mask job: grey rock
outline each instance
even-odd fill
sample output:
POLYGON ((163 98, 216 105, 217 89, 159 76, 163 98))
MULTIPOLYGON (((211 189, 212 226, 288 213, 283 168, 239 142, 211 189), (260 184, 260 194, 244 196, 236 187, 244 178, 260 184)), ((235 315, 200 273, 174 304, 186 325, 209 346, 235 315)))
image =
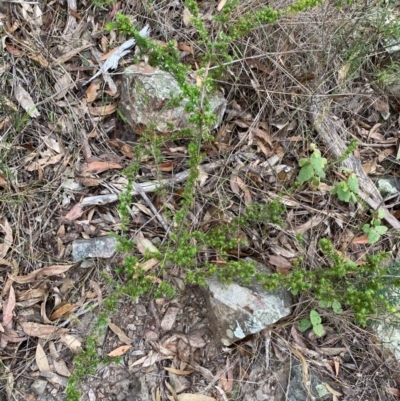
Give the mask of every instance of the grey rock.
POLYGON ((43 394, 44 394, 47 385, 47 381, 38 379, 39 380, 35 380, 31 386, 31 389, 39 396, 43 394))
POLYGON ((387 176, 383 177, 379 177, 379 178, 373 180, 382 196, 386 197, 398 194, 400 193, 400 178, 393 176, 387 176))
POLYGON ((281 376, 287 377, 281 381, 281 386, 278 386, 278 390, 275 396, 275 401, 303 401, 308 400, 321 401, 331 399, 332 395, 327 389, 322 378, 313 369, 309 367, 308 374, 308 381, 304 384, 303 379, 302 365, 298 361, 294 360, 288 362, 281 372, 281 376))
POLYGON ((87 239, 81 239, 73 241, 72 245, 73 261, 77 262, 87 258, 108 258, 112 256, 115 252, 117 241, 114 237, 108 236, 95 238, 87 239))
MULTIPOLYGON (((249 286, 245 286, 234 283, 229 285, 222 283, 215 278, 207 280, 207 288, 205 292, 211 326, 216 336, 220 338, 221 342, 225 345, 229 345, 250 335, 259 332, 284 317, 290 315, 291 311, 292 298, 288 290, 282 289, 275 291, 267 291, 263 289, 261 285, 256 284, 249 286)), ((256 268, 261 272, 266 274, 270 273, 269 269, 263 264, 256 263, 256 268)), ((248 257, 246 261, 252 261, 248 257)))
MULTIPOLYGON (((122 78, 121 95, 121 100, 119 106, 121 112, 133 129, 138 133, 142 133, 148 128, 165 134, 175 132, 189 127, 189 121, 190 115, 184 109, 189 99, 183 99, 178 102, 178 107, 170 102, 183 94, 179 87, 178 83, 171 74, 162 70, 145 65, 132 65, 125 70, 122 78)), ((210 97, 210 106, 217 119, 214 129, 220 124, 227 105, 226 100, 221 93, 216 93, 210 97)), ((186 81, 191 82, 189 76, 186 81)))

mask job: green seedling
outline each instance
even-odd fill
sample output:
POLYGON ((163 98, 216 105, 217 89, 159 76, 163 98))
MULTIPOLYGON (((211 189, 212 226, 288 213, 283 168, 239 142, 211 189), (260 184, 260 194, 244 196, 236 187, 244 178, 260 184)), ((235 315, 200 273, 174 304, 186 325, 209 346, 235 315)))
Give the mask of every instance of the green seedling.
POLYGON ((379 241, 380 237, 387 232, 388 228, 387 227, 382 225, 382 220, 385 215, 385 211, 381 208, 374 212, 374 216, 371 221, 370 223, 364 225, 363 228, 363 232, 368 235, 368 241, 371 245, 379 241))
POLYGON ((321 177, 325 179, 326 175, 324 170, 327 163, 327 159, 322 157, 319 149, 313 144, 309 147, 314 151, 309 158, 304 158, 300 159, 299 164, 301 168, 298 176, 297 181, 301 183, 309 182, 316 186, 319 186, 321 177))
POLYGON ((341 314, 343 311, 341 305, 342 304, 338 301, 329 301, 323 300, 325 301, 320 301, 318 304, 319 307, 324 308, 332 308, 333 312, 337 314, 341 314))
POLYGON ((347 178, 347 179, 336 184, 334 188, 331 192, 332 194, 336 194, 341 201, 347 202, 351 202, 356 203, 357 201, 357 195, 359 191, 358 180, 357 176, 352 172, 347 178))
POLYGON ((322 324, 322 320, 320 314, 315 310, 311 310, 310 312, 309 319, 303 319, 300 321, 299 328, 301 332, 305 331, 311 327, 315 334, 319 337, 323 336, 325 334, 325 330, 322 324))

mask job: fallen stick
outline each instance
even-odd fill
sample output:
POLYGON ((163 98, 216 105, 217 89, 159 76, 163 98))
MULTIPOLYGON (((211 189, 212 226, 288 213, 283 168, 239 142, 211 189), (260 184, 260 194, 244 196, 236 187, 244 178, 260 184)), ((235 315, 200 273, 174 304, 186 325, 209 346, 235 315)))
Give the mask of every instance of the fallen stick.
MULTIPOLYGON (((184 182, 188 177, 190 173, 190 170, 186 170, 177 174, 173 177, 169 179, 164 179, 156 181, 146 182, 142 183, 138 183, 140 186, 143 193, 148 193, 153 192, 157 189, 161 187, 168 186, 172 186, 184 182)), ((112 203, 118 200, 118 194, 106 194, 108 195, 103 195, 87 197, 82 200, 82 206, 104 205, 107 204, 112 203)), ((200 166, 204 171, 209 173, 212 172, 222 165, 222 160, 217 162, 211 163, 200 166)), ((141 194, 137 189, 133 189, 131 193, 133 196, 141 194)))

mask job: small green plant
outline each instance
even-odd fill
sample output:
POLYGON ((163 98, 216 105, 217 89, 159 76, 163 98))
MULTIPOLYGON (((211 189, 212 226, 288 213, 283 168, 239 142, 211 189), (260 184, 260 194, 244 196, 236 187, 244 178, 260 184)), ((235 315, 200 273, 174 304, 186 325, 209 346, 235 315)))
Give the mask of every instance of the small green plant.
POLYGON ((333 312, 337 314, 341 314, 343 311, 341 305, 339 301, 320 301, 318 304, 319 307, 324 308, 332 308, 333 312))
POLYGON ((353 173, 350 173, 346 180, 341 181, 337 183, 331 193, 336 194, 341 201, 347 202, 351 202, 356 203, 357 201, 357 196, 359 189, 357 176, 353 173))
POLYGON ((310 182, 315 186, 319 186, 321 177, 325 179, 326 175, 324 170, 327 163, 327 159, 322 157, 320 150, 313 143, 310 147, 313 152, 309 158, 303 158, 299 160, 299 166, 301 167, 297 180, 299 183, 310 182))
POLYGON ((319 337, 323 336, 325 334, 325 330, 322 324, 322 320, 320 315, 315 309, 311 310, 309 315, 309 319, 302 319, 300 322, 299 327, 300 331, 305 331, 311 327, 315 334, 319 337))
POLYGON ((363 227, 363 232, 368 235, 368 243, 372 244, 376 243, 380 239, 382 235, 386 233, 388 229, 387 227, 382 225, 382 220, 385 215, 385 211, 381 208, 374 212, 373 213, 373 217, 370 223, 365 224, 363 227))

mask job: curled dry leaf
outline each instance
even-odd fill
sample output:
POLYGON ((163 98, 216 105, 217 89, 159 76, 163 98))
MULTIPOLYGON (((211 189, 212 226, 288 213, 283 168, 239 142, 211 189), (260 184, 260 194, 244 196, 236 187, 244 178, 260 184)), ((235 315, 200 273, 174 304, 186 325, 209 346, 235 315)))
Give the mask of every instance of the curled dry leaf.
POLYGON ((269 258, 269 263, 275 266, 280 269, 284 270, 288 270, 292 268, 292 264, 286 259, 280 255, 270 255, 269 258))
POLYGON ((58 337, 69 331, 69 329, 56 329, 54 326, 41 324, 34 322, 21 322, 22 330, 28 335, 33 337, 37 337, 47 339, 53 339, 58 337))
POLYGON ((107 355, 112 357, 124 355, 132 346, 130 345, 123 345, 125 346, 121 346, 115 349, 109 353, 107 355))
POLYGON ((81 203, 76 203, 72 208, 65 216, 64 219, 72 221, 75 220, 83 215, 85 211, 84 210, 81 203))
POLYGON ((98 92, 100 88, 100 83, 98 83, 92 82, 86 90, 86 93, 87 103, 89 103, 93 102, 96 98, 98 94, 98 92))
POLYGON ((13 242, 13 235, 11 227, 7 219, 3 218, 2 224, 0 224, 0 226, 2 230, 5 234, 5 236, 2 244, 0 244, 0 258, 4 258, 6 255, 13 242))
POLYGON ((128 337, 118 326, 114 324, 110 321, 108 321, 108 325, 111 330, 117 335, 120 341, 126 344, 129 344, 133 342, 133 340, 128 337))
POLYGON ((82 345, 81 341, 79 339, 72 335, 68 334, 65 333, 60 336, 60 341, 64 343, 73 353, 76 353, 81 349, 82 345))
POLYGON ((13 286, 11 286, 9 292, 9 294, 7 302, 5 306, 3 306, 3 319, 2 324, 3 326, 7 326, 12 320, 13 316, 13 311, 15 307, 16 300, 14 291, 13 286))
POLYGON ((50 371, 50 368, 46 354, 43 348, 40 343, 37 344, 36 353, 36 363, 38 367, 41 372, 46 371, 50 371))
POLYGON ((55 311, 50 315, 50 320, 52 321, 64 316, 74 309, 77 306, 74 304, 65 304, 55 311))
POLYGON ((37 110, 35 105, 29 93, 18 83, 15 88, 15 95, 17 100, 21 106, 30 116, 31 117, 35 118, 40 116, 40 114, 37 110))
POLYGON ((184 25, 187 27, 191 25, 191 18, 193 17, 191 13, 190 12, 187 7, 184 7, 183 13, 183 17, 182 15, 184 25))
POLYGON ((99 285, 96 281, 92 280, 90 280, 90 284, 94 290, 97 296, 98 300, 99 307, 100 306, 102 306, 103 302, 102 292, 99 285))
POLYGON ((153 243, 149 240, 145 238, 142 232, 138 232, 140 233, 135 237, 135 241, 137 248, 142 255, 143 253, 143 255, 148 252, 153 253, 158 252, 158 250, 153 243))
POLYGON ((86 173, 90 173, 99 174, 105 171, 112 169, 122 169, 122 166, 116 163, 107 162, 103 161, 94 161, 89 163, 84 167, 82 172, 86 173))
POLYGON ((19 284, 23 284, 31 282, 40 277, 45 276, 49 276, 58 275, 63 273, 69 270, 73 265, 69 265, 56 265, 50 266, 36 270, 25 276, 12 276, 10 277, 11 279, 19 284))
POLYGON ((117 107, 117 104, 109 104, 111 105, 107 105, 95 107, 88 107, 89 113, 93 116, 102 116, 100 117, 107 116, 112 114, 116 111, 117 107))

